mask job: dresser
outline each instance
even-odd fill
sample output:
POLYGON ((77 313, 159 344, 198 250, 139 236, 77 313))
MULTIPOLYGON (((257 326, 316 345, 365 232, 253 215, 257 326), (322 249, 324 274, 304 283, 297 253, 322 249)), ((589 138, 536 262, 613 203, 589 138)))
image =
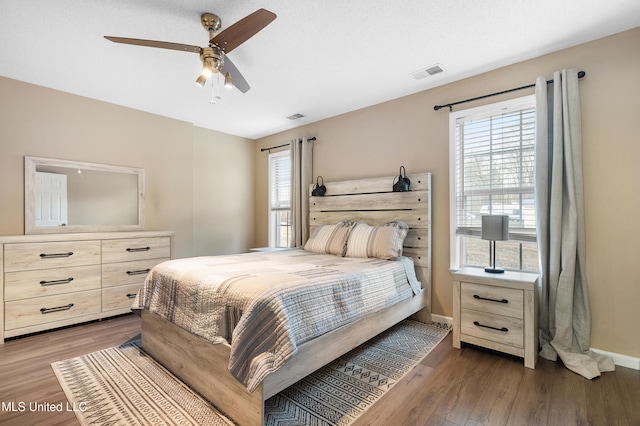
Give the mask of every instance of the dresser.
POLYGON ((7 338, 130 312, 132 301, 148 273, 156 264, 171 259, 174 233, 165 231, 136 231, 132 232, 118 232, 12 236, 0 237, 0 279, 3 291, 0 295, 0 344, 7 338))
POLYGON ((487 273, 481 268, 463 268, 453 274, 453 306, 454 310, 453 327, 453 346, 460 349, 462 341, 524 358, 524 367, 535 368, 538 350, 538 300, 536 284, 538 275, 530 273, 507 271, 499 274, 487 273))

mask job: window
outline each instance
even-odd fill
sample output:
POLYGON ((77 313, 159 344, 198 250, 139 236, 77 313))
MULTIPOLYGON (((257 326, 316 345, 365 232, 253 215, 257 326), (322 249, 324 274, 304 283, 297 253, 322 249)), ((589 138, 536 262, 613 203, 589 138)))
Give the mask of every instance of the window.
POLYGON ((291 171, 290 150, 285 150, 277 153, 269 154, 269 247, 289 247, 291 232, 291 171))
POLYGON ((536 221, 534 195, 535 122, 535 96, 521 98, 456 112, 450 115, 450 158, 451 266, 454 270, 464 266, 487 266, 489 262, 489 242, 481 239, 481 216, 487 214, 509 214, 509 241, 496 243, 496 264, 506 269, 532 271, 538 271, 538 259, 536 239, 536 221))

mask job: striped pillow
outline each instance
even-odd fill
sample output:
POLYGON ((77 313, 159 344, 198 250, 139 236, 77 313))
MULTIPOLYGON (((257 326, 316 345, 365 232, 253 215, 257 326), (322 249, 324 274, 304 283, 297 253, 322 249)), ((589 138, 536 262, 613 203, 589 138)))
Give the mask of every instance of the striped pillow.
POLYGON ((377 226, 370 226, 364 222, 358 222, 349 235, 346 254, 347 257, 356 257, 367 258, 372 257, 384 259, 389 259, 401 256, 402 254, 403 243, 408 233, 408 225, 401 221, 393 221, 377 226))
POLYGON ((346 220, 334 225, 328 225, 318 226, 303 247, 304 250, 323 254, 331 254, 344 256, 347 248, 347 239, 349 234, 355 223, 351 221, 346 220))

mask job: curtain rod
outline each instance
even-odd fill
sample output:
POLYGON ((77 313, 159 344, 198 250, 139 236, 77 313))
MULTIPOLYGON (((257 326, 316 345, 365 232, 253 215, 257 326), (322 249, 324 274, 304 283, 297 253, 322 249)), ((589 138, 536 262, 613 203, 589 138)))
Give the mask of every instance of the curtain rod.
MULTIPOLYGON (((261 148, 260 152, 269 151, 272 149, 280 148, 285 147, 291 145, 289 144, 281 144, 283 145, 274 146, 266 148, 261 148)), ((316 139, 316 137, 312 137, 307 139, 307 142, 315 141, 316 139)))
MULTIPOLYGON (((503 91, 485 95, 460 101, 455 102, 444 105, 435 105, 433 109, 437 111, 448 106, 450 111, 452 111, 452 106, 485 98, 499 95, 511 92, 535 87, 535 83, 532 84, 503 91)), ((586 75, 586 71, 578 71, 578 78, 582 78, 586 75)), ((551 80, 547 80, 547 84, 553 83, 553 79, 551 80)))

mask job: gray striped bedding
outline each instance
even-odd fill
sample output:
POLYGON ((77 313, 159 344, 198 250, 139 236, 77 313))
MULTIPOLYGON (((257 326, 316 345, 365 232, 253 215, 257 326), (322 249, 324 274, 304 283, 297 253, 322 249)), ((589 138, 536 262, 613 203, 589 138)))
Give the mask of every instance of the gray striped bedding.
POLYGON ((389 260, 370 258, 350 258, 294 249, 290 250, 180 259, 164 262, 152 270, 133 303, 132 309, 145 309, 212 343, 231 343, 230 372, 252 392, 269 373, 275 371, 296 353, 298 345, 355 320, 374 313, 421 292, 420 285, 416 278, 412 260, 405 257, 389 260))

